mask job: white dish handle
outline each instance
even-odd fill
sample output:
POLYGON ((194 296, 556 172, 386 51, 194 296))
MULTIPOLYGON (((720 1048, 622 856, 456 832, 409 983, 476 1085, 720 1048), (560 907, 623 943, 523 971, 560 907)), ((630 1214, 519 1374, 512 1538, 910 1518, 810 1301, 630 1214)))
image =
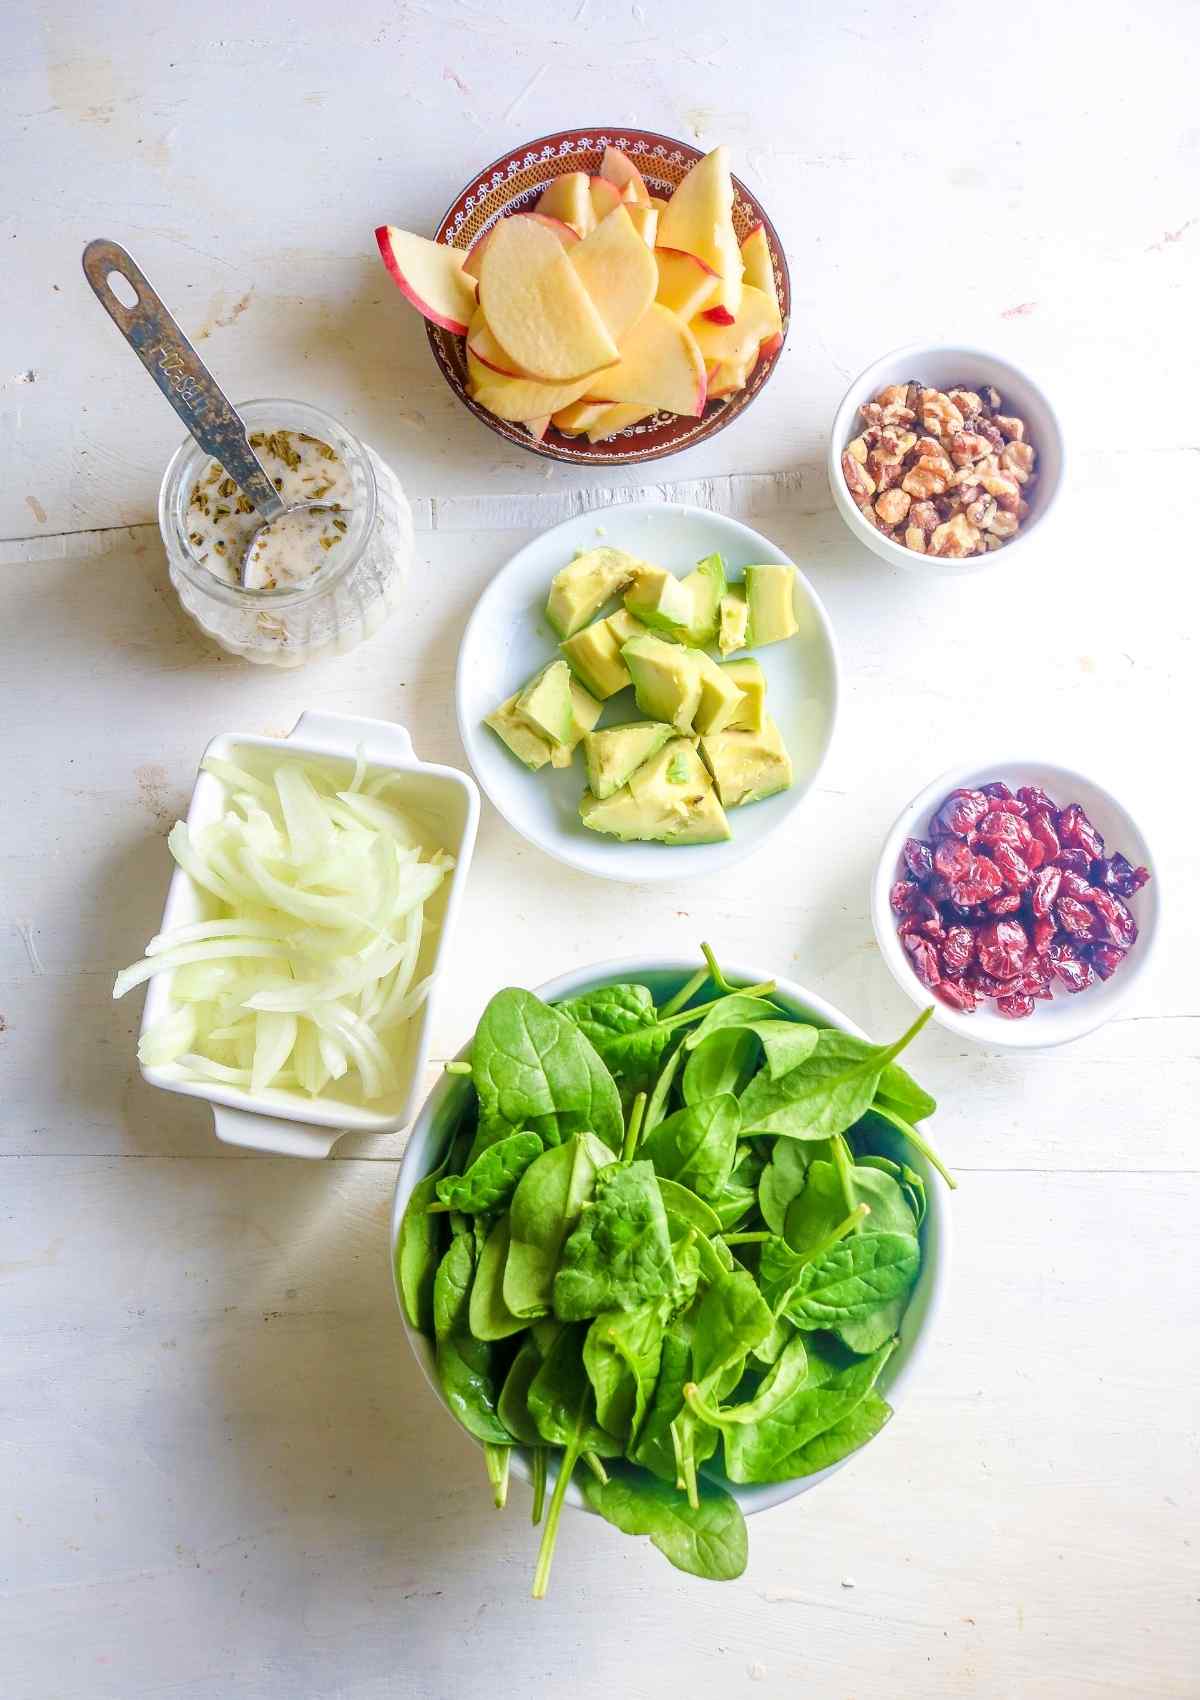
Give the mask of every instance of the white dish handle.
POLYGON ((411 736, 405 728, 397 724, 372 718, 337 714, 309 710, 302 713, 288 736, 322 753, 354 759, 358 746, 364 747, 367 758, 389 764, 407 764, 416 761, 411 736))
POLYGON ((333 1144, 347 1130, 335 1128, 331 1129, 214 1104, 213 1109, 216 1136, 224 1143, 286 1156, 295 1156, 320 1159, 327 1157, 333 1144))

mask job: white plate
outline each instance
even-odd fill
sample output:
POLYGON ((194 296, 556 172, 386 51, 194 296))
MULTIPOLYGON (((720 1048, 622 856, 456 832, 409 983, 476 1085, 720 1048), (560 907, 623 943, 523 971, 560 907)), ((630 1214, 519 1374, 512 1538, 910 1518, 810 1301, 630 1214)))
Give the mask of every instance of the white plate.
MULTIPOLYGON (((677 879, 719 871, 753 853, 793 814, 817 778, 830 744, 837 706, 838 666, 832 628, 824 608, 802 572, 797 571, 795 607, 800 629, 797 637, 752 651, 767 678, 767 706, 780 728, 795 770, 794 786, 773 798, 729 811, 733 839, 712 845, 676 846, 622 842, 584 829, 577 811, 587 781, 580 752, 569 769, 528 771, 482 720, 557 654, 557 640, 543 614, 552 577, 578 552, 602 544, 620 548, 683 576, 708 554, 720 552, 732 580, 749 564, 787 563, 789 558, 767 539, 741 523, 704 509, 666 504, 617 505, 564 522, 527 545, 504 566, 481 597, 462 637, 457 672, 457 709, 461 736, 473 769, 488 798, 516 831, 553 857, 587 873, 625 882, 677 879)), ((630 687, 606 701, 600 727, 640 719, 630 687)))

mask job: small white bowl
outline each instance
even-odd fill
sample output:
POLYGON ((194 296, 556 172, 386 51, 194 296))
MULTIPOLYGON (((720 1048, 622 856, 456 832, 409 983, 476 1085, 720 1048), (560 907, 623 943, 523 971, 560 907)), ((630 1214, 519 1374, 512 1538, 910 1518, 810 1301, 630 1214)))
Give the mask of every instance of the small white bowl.
MULTIPOLYGON (((838 703, 838 661, 831 623, 811 583, 797 567, 794 592, 797 635, 752 651, 767 677, 767 709, 777 722, 793 763, 794 785, 769 799, 729 811, 732 836, 728 841, 684 846, 620 841, 583 827, 578 808, 586 784, 581 751, 568 769, 530 772, 483 722, 485 717, 558 653, 558 640, 543 616, 551 578, 578 552, 605 543, 682 574, 711 552, 721 553, 733 578, 748 564, 789 563, 789 558, 767 538, 739 522, 706 509, 658 502, 619 504, 581 514, 546 531, 519 551, 492 579, 478 601, 461 639, 455 689, 459 729, 472 769, 491 802, 517 832, 552 857, 583 872, 622 882, 680 880, 716 873, 751 855, 788 822, 815 784, 831 743, 838 703)), ((599 728, 640 718, 628 687, 606 702, 599 728)))
POLYGON ((907 571, 933 576, 960 577, 977 574, 1010 562, 1049 515, 1062 484, 1064 460, 1063 434, 1056 410, 1039 386, 1022 370, 998 355, 974 348, 912 345, 884 355, 856 378, 846 392, 833 421, 828 456, 828 479, 836 507, 853 535, 880 558, 907 571), (993 386, 1000 392, 1007 410, 1027 422, 1027 439, 1036 450, 1038 478, 1029 497, 1031 512, 1015 536, 1000 549, 962 560, 925 556, 885 537, 864 518, 848 491, 841 465, 842 453, 862 429, 859 406, 873 399, 886 385, 910 381, 936 388, 993 386))
POLYGON ((1049 763, 1018 759, 953 768, 935 779, 907 804, 887 834, 871 890, 871 915, 876 938, 885 961, 901 989, 921 1008, 933 1002, 935 1020, 957 1035, 989 1047, 1030 1050, 1062 1045, 1095 1031, 1116 1014, 1146 970, 1158 932, 1160 901, 1158 876, 1148 843, 1131 815, 1107 790, 1077 771, 1049 763), (1037 1002, 1033 1015, 1015 1020, 998 1015, 986 1002, 969 1014, 949 1008, 918 979, 897 930, 898 918, 890 907, 889 894, 894 881, 906 875, 901 848, 908 837, 928 840, 929 819, 952 789, 978 787, 999 779, 1015 791, 1025 785, 1041 786, 1059 807, 1078 802, 1104 839, 1107 853, 1122 852, 1134 866, 1145 865, 1153 876, 1148 884, 1126 900, 1140 933, 1126 960, 1106 982, 1098 978, 1088 990, 1069 994, 1056 981, 1053 999, 1037 1002))
MULTIPOLYGON (((444 849, 455 857, 455 868, 443 886, 444 906, 435 946, 428 956, 423 952, 418 973, 431 976, 430 994, 407 1025, 405 1050, 397 1059, 399 1089, 376 1109, 276 1088, 255 1094, 239 1088, 181 1078, 176 1065, 142 1066, 143 1079, 154 1086, 212 1103, 216 1135, 222 1142, 284 1155, 324 1158, 343 1132, 393 1133, 408 1125, 426 1062, 432 1014, 476 838, 480 803, 474 781, 459 771, 417 760, 408 732, 395 724, 364 718, 306 711, 285 739, 233 733, 219 736, 209 744, 204 755, 231 760, 239 748, 353 763, 360 748, 372 767, 404 776, 399 801, 419 814, 444 849)), ((204 918, 203 900, 192 879, 176 865, 168 891, 159 932, 204 918)), ((225 785, 214 774, 200 770, 186 817, 191 829, 218 819, 224 807, 225 785)), ((150 980, 142 1020, 142 1031, 169 1011, 171 976, 168 972, 150 980)))
MULTIPOLYGON (((944 1183, 920 1154, 905 1146, 905 1160, 926 1182, 927 1212, 920 1230, 923 1263, 900 1329, 900 1343, 881 1375, 879 1390, 895 1409, 924 1355, 946 1289, 950 1257, 949 1221, 943 1200, 944 1183)), ((393 1285, 408 1341, 438 1402, 447 1409, 437 1376, 434 1348, 408 1321, 396 1279, 395 1250, 404 1211, 414 1188, 441 1159, 458 1123, 470 1084, 461 1077, 446 1075, 435 1087, 412 1126, 398 1175, 393 1205, 390 1245, 393 1285)), ((556 1002, 616 982, 642 982, 650 988, 658 1004, 672 996, 696 970, 696 961, 659 958, 614 960, 576 969, 534 989, 544 1002, 556 1002)), ((852 1455, 810 1476, 768 1485, 725 1485, 747 1515, 765 1510, 805 1493, 854 1460, 852 1455)), ((868 1036, 833 1005, 795 982, 777 978, 773 1000, 799 1017, 863 1038, 868 1036)), ((736 984, 763 984, 773 976, 761 968, 722 964, 727 977, 736 984)), ((524 1448, 514 1448, 513 1472, 529 1482, 529 1461, 524 1448)), ((587 1510, 582 1493, 573 1481, 566 1492, 567 1503, 587 1510)), ((467 1060, 470 1042, 457 1053, 457 1060, 467 1060)), ((551 1463, 549 1482, 553 1483, 556 1465, 551 1463)))

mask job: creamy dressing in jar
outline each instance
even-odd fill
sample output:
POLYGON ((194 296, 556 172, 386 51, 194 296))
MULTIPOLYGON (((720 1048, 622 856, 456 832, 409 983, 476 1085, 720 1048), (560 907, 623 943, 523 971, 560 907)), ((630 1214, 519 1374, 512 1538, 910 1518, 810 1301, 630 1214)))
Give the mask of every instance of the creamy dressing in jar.
POLYGON ((194 559, 226 583, 261 590, 288 589, 303 583, 320 570, 347 535, 354 488, 345 462, 328 442, 304 432, 282 429, 252 432, 249 439, 274 487, 290 509, 299 504, 321 504, 286 512, 264 526, 256 509, 218 462, 210 461, 189 492, 186 510, 187 542, 194 559), (242 560, 256 530, 259 534, 242 575, 242 560))

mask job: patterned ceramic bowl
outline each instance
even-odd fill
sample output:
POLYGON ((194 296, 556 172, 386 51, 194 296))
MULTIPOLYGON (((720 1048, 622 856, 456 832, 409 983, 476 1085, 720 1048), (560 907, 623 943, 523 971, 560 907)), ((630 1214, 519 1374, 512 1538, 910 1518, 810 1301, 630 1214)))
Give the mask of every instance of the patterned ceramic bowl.
MULTIPOLYGON (((605 147, 612 145, 629 154, 641 172, 651 193, 667 199, 703 151, 688 144, 653 132, 603 127, 548 135, 511 151, 485 168, 461 191, 434 231, 435 239, 465 250, 502 215, 530 210, 547 183, 560 174, 575 171, 597 174, 605 147)), ((427 323, 427 333, 442 375, 463 404, 490 429, 521 448, 561 462, 583 465, 625 464, 658 459, 694 445, 727 426, 753 402, 774 371, 783 345, 761 358, 745 388, 730 397, 711 401, 698 419, 662 411, 598 444, 567 436, 550 427, 542 441, 535 441, 522 425, 501 420, 471 399, 467 392, 465 339, 427 323)), ((754 197, 735 176, 733 220, 739 243, 761 222, 769 245, 786 338, 790 311, 790 285, 786 262, 775 228, 754 197)))

